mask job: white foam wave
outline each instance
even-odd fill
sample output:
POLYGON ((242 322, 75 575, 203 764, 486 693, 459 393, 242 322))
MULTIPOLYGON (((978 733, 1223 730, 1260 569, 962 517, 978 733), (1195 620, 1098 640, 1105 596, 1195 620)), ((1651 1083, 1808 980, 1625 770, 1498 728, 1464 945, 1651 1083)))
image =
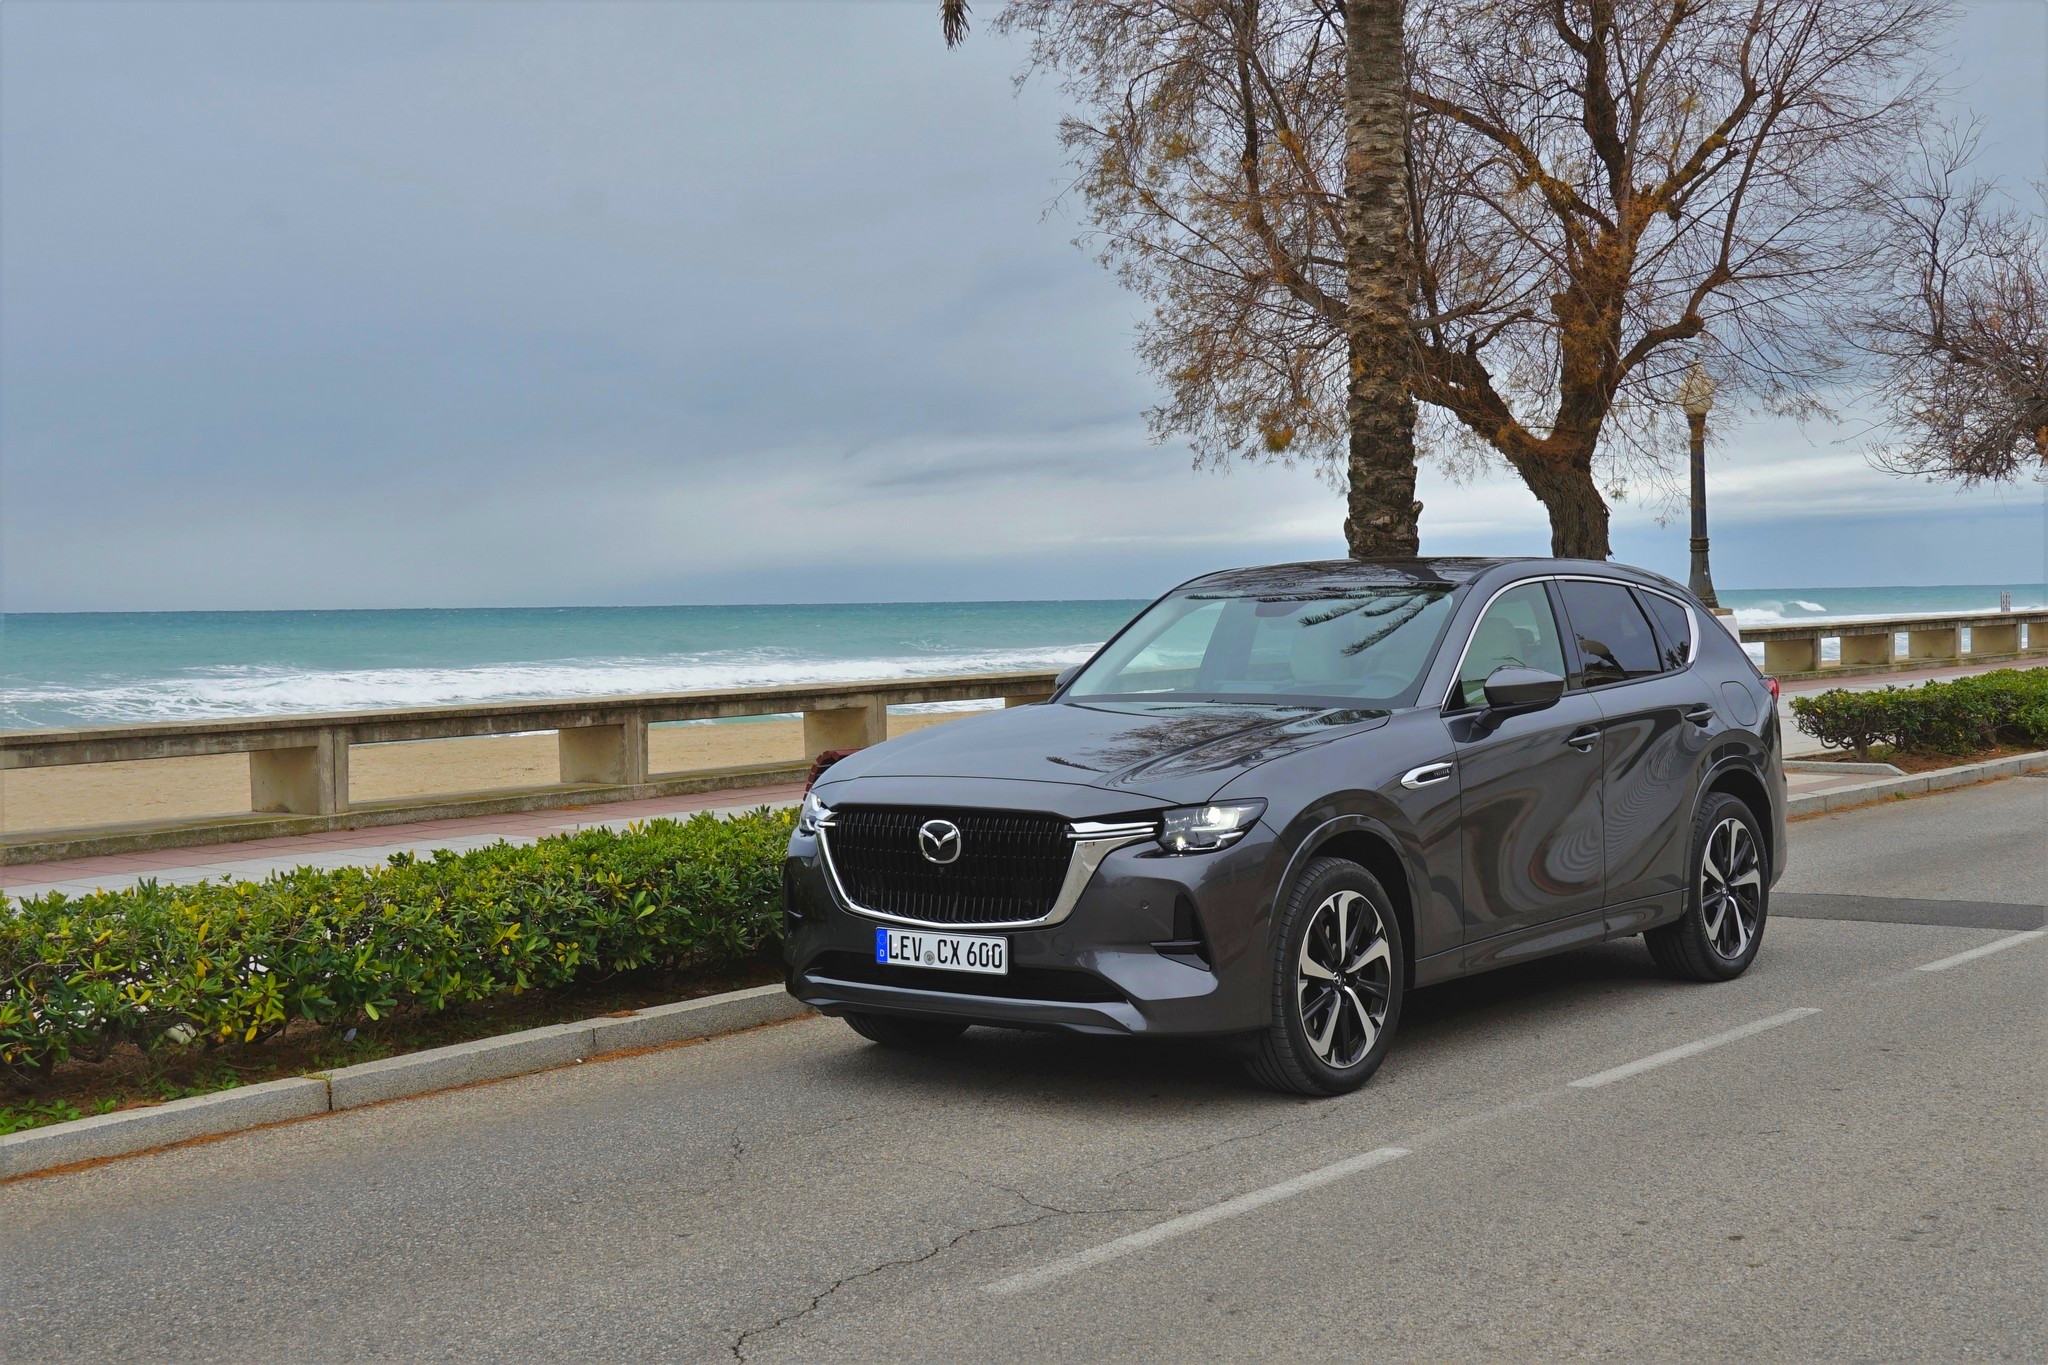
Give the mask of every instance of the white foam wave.
POLYGON ((590 697, 859 681, 965 673, 1054 670, 1085 660, 1097 646, 1078 644, 898 658, 823 659, 795 657, 791 651, 769 650, 671 657, 565 660, 526 664, 312 671, 254 667, 216 668, 168 678, 0 688, 0 727, 25 726, 29 715, 63 714, 74 723, 119 723, 410 707, 566 697, 590 697))

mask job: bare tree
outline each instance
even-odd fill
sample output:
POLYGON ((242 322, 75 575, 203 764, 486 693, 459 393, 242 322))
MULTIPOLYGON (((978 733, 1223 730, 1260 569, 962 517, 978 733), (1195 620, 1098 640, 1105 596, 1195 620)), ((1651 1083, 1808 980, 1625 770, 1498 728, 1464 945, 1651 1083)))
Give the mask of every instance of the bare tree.
MULTIPOLYGON (((1422 431, 1436 454, 1502 458, 1549 510, 1554 552, 1603 558, 1609 551, 1605 489, 1663 475, 1665 418, 1679 376, 1704 357, 1727 391, 1790 410, 1809 410, 1839 362, 1813 300, 1847 278, 1865 250, 1863 169, 1912 137, 1932 93, 1926 42, 1947 18, 1947 0, 1414 0, 1408 10, 1410 244, 1416 263, 1408 387, 1437 413, 1422 431)), ((1333 0, 1015 0, 996 22, 1030 34, 1032 69, 1056 71, 1077 108, 1061 127, 1106 265, 1156 306, 1139 349, 1168 392, 1152 419, 1155 436, 1188 438, 1201 460, 1308 457, 1350 469, 1351 340, 1345 98, 1348 6, 1333 0)))
MULTIPOLYGON (((1971 483, 2017 479, 2030 468, 2048 472, 2048 225, 2001 196, 1990 182, 1967 178, 1978 132, 1974 127, 1940 129, 1922 141, 1909 178, 1880 175, 1871 182, 1871 200, 1884 232, 1875 258, 1878 282, 1866 306, 1845 315, 1845 339, 1870 351, 1878 362, 1875 387, 1897 437, 1874 452, 1877 464, 1894 472, 1971 483)), ((2035 187, 2048 210, 2048 184, 2035 187)))
POLYGON ((1423 257, 1420 394, 1512 465, 1550 513, 1555 553, 1605 557, 1608 514, 1594 470, 1597 458, 1623 473, 1656 463, 1658 422, 1687 363, 1704 351, 1722 384, 1789 407, 1806 406, 1837 364, 1814 302, 1850 277, 1863 251, 1864 167, 1919 125, 1932 89, 1927 40, 1947 15, 1942 0, 1577 0, 1426 0, 1416 13, 1417 231, 1423 257))

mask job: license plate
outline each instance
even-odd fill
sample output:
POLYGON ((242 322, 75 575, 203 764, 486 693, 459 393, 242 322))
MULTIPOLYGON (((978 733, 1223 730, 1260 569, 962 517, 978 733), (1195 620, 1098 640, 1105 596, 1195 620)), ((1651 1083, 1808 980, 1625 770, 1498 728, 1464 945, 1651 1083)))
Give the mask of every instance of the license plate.
POLYGON ((972 973, 1006 975, 1008 969, 1007 940, 1000 937, 974 936, 877 927, 875 950, 878 965, 911 966, 972 973))

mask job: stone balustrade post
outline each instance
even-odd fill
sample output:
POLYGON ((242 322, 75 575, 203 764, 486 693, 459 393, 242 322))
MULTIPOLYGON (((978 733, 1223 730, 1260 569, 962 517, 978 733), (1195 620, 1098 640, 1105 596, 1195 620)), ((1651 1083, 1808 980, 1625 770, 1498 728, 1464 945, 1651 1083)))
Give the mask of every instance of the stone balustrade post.
POLYGON ((649 762, 648 724, 641 716, 633 715, 615 723, 564 728, 557 731, 559 779, 563 784, 638 785, 648 782, 649 762))
POLYGON ((851 705, 804 712, 804 757, 813 760, 825 750, 862 748, 883 742, 887 737, 887 704, 881 697, 873 697, 851 705))
POLYGON ((1845 634, 1840 637, 1840 663, 1845 666, 1890 666, 1894 661, 1894 634, 1890 631, 1873 634, 1845 634))
POLYGON ((1819 634, 1787 639, 1769 638, 1765 643, 1765 672, 1774 675, 1781 675, 1816 671, 1820 665, 1819 634))
POLYGON ((317 731, 311 745, 249 752, 251 810, 258 813, 335 814, 347 811, 349 802, 348 738, 342 730, 317 731))

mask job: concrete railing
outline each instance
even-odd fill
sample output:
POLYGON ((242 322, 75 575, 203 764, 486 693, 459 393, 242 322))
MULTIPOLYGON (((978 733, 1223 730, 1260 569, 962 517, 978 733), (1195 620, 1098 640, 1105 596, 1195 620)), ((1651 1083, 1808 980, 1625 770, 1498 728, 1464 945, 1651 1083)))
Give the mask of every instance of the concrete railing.
POLYGON ((1743 642, 1764 644, 1764 672, 1785 679, 1879 672, 1950 664, 2048 657, 2048 609, 1857 620, 1803 622, 1738 628, 1743 642), (1839 642, 1839 661, 1823 661, 1822 640, 1833 638, 1839 642), (1898 651, 1896 637, 1906 636, 1905 651, 1898 651))
POLYGON ((787 760, 726 768, 650 773, 648 727, 655 723, 801 714, 805 765, 823 750, 863 747, 886 739, 889 706, 983 700, 1019 705, 1042 700, 1051 693, 1056 674, 1033 671, 566 700, 526 701, 368 711, 0 732, 0 771, 238 753, 249 755, 250 816, 176 822, 175 828, 80 831, 92 838, 53 839, 47 831, 14 831, 0 837, 0 863, 258 835, 251 823, 292 826, 290 832, 395 822, 484 809, 529 809, 772 782, 802 770, 787 760), (380 801, 352 810, 349 792, 349 751, 355 745, 515 734, 553 730, 559 738, 557 786, 380 801))

